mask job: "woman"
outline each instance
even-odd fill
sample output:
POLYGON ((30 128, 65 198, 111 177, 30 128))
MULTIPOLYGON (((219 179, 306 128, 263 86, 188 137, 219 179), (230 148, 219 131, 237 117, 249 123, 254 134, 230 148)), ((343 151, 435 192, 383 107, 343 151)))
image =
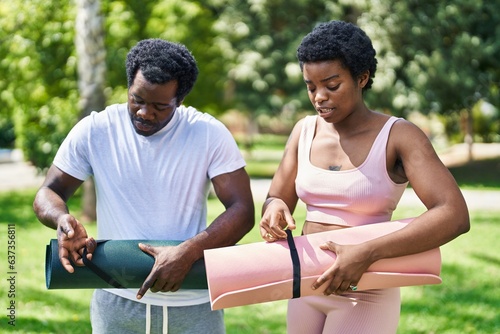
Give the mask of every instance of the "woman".
POLYGON ((353 24, 339 21, 332 21, 318 26, 301 41, 297 54, 310 100, 316 111, 316 115, 306 117, 297 123, 290 136, 280 165, 274 177, 264 206, 260 228, 262 237, 269 242, 286 238, 285 228, 296 229, 292 214, 299 198, 307 205, 307 214, 302 234, 309 234, 390 220, 408 182, 428 210, 401 230, 358 245, 341 245, 329 242, 321 246, 323 250, 335 252, 337 256, 336 262, 313 283, 313 289, 324 289, 324 296, 312 296, 289 300, 287 325, 289 333, 396 333, 400 311, 400 288, 363 291, 356 291, 356 285, 367 268, 377 260, 423 252, 440 246, 469 230, 469 217, 465 201, 453 177, 439 159, 425 134, 410 122, 370 110, 364 103, 363 93, 371 87, 376 69, 375 51, 370 40, 362 30, 353 24))

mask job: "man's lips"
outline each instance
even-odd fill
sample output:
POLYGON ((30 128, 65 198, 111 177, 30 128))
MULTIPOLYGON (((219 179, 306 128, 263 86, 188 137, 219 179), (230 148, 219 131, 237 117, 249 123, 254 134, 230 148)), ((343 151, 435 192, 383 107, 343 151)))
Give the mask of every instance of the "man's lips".
POLYGON ((144 122, 136 119, 134 119, 134 123, 137 129, 141 131, 150 131, 152 128, 153 130, 154 125, 148 122, 144 122))

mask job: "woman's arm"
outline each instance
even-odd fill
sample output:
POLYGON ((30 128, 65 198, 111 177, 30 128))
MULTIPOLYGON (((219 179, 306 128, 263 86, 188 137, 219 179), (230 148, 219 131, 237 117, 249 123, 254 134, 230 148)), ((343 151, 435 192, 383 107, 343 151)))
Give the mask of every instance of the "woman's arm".
POLYGON ((404 170, 403 174, 409 181, 417 195, 428 210, 415 219, 405 227, 398 231, 376 239, 357 245, 341 245, 329 242, 321 246, 322 249, 335 252, 337 256, 335 263, 317 279, 312 288, 318 288, 327 281, 332 280, 324 293, 328 295, 334 293, 342 293, 348 290, 351 285, 356 285, 363 274, 371 264, 380 259, 398 257, 423 252, 441 246, 468 231, 470 227, 468 210, 462 194, 452 175, 439 159, 430 142, 423 132, 413 124, 405 121, 399 121, 393 125, 388 145, 388 155, 392 154, 396 160, 401 161, 404 170))
POLYGON ((388 258, 417 253, 438 247, 450 241, 469 230, 470 226, 468 209, 464 198, 455 180, 449 171, 440 160, 426 135, 417 127, 409 122, 401 121, 394 124, 388 150, 394 150, 402 163, 405 174, 415 192, 428 210, 418 217, 410 224, 402 230, 375 241, 370 245, 372 249, 371 258, 375 261, 382 258, 388 258))
POLYGON ((298 201, 298 199, 295 188, 295 180, 297 175, 298 161, 298 144, 303 122, 301 119, 294 127, 286 145, 282 159, 274 176, 265 202, 262 209, 262 218, 259 224, 262 238, 268 241, 273 241, 286 238, 287 236, 283 229, 286 228, 295 229, 295 222, 292 216, 298 201))

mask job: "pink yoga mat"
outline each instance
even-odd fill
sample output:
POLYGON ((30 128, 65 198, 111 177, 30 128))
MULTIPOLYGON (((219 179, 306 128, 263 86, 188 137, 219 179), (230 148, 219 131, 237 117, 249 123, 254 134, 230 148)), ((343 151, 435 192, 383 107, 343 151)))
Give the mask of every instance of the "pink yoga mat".
MULTIPOLYGON (((271 243, 263 242, 205 250, 205 263, 212 310, 292 298, 293 268, 288 242, 284 240, 271 243)), ((333 252, 320 249, 319 245, 327 241, 332 241, 339 244, 358 244, 399 230, 413 219, 401 220, 367 225, 326 232, 294 237, 295 244, 298 254, 301 269, 300 296, 321 295, 326 288, 327 283, 317 290, 311 290, 311 285, 335 260, 336 256, 333 252)), ((373 263, 358 283, 358 291, 363 290, 441 283, 440 273, 441 265, 440 249, 436 248, 422 253, 390 259, 384 259, 373 263)))

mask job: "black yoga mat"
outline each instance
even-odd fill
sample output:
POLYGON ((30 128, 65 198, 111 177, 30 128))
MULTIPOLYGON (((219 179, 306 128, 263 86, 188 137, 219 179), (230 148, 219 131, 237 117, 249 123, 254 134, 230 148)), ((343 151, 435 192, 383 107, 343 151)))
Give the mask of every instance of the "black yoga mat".
MULTIPOLYGON (((154 258, 139 249, 138 244, 143 243, 155 246, 177 246, 181 241, 135 240, 115 240, 97 241, 97 247, 93 254, 90 266, 79 267, 74 265, 75 273, 68 273, 61 264, 58 255, 58 243, 56 239, 52 239, 46 249, 46 261, 45 272, 47 289, 67 289, 112 288, 140 288, 154 265, 154 258)), ((200 259, 195 263, 183 282, 181 289, 208 289, 204 260, 200 259)))

